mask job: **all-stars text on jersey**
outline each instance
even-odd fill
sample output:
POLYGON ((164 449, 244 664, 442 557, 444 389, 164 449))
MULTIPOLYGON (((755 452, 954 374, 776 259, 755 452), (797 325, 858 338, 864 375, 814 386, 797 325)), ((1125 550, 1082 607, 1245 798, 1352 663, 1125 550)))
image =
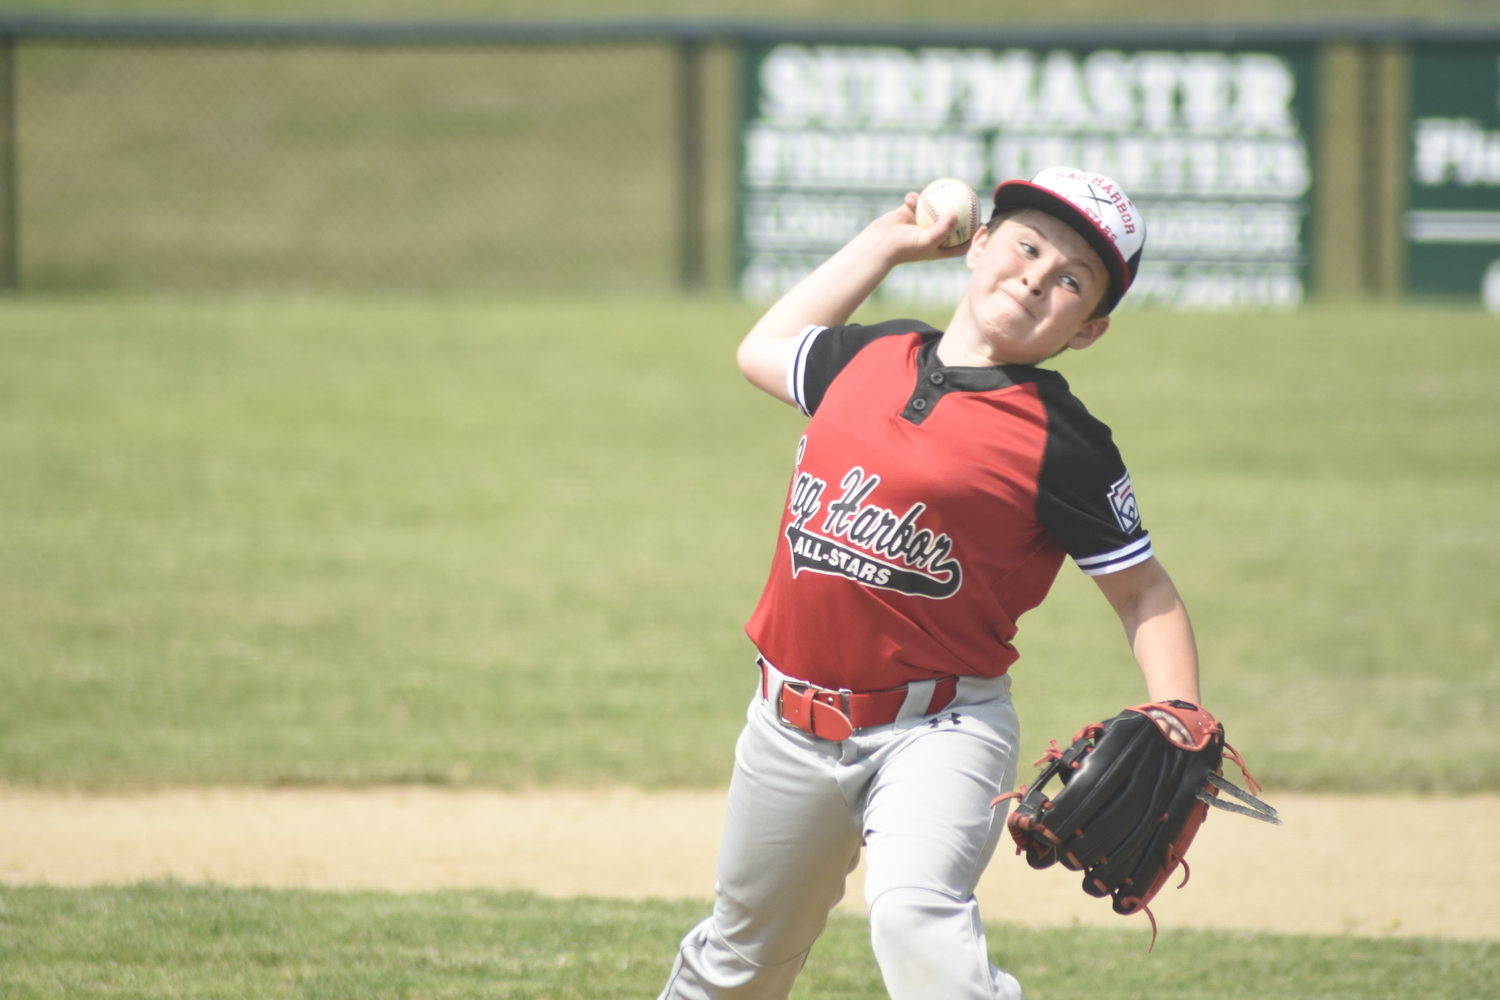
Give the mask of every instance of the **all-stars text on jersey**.
POLYGON ((952 555, 953 543, 949 536, 916 526, 927 505, 917 501, 902 515, 866 501, 879 485, 880 477, 856 466, 848 470, 840 482, 842 496, 828 505, 828 511, 817 531, 807 530, 807 524, 820 509, 827 482, 802 471, 794 480, 789 506, 794 518, 785 531, 791 547, 793 577, 804 570, 839 576, 862 584, 935 599, 947 598, 958 591, 962 581, 962 567, 952 555), (847 539, 848 546, 834 540, 847 539))

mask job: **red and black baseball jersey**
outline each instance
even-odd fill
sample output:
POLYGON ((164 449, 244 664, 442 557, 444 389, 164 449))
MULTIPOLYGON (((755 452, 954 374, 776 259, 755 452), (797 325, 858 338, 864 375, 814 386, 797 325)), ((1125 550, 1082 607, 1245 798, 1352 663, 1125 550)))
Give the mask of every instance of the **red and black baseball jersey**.
POLYGON ((1107 426, 1090 415, 1058 373, 1029 366, 945 367, 937 357, 938 330, 908 319, 867 326, 810 327, 799 336, 788 378, 791 395, 811 418, 801 441, 770 576, 746 631, 762 654, 786 674, 832 688, 870 691, 944 675, 999 676, 1018 656, 1012 644, 1020 615, 1042 602, 1067 554, 1089 575, 1101 575, 1141 563, 1153 555, 1126 470, 1107 426))

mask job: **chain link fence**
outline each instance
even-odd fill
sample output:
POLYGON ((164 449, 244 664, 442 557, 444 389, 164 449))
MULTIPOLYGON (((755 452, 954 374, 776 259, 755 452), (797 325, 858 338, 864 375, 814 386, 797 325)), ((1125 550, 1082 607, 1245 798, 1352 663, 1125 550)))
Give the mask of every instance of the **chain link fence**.
MULTIPOLYGON (((13 75, 18 192, 17 278, 24 288, 200 291, 665 292, 681 284, 681 53, 674 45, 653 41, 550 45, 377 46, 21 40, 14 47, 13 75)), ((696 64, 695 103, 706 118, 724 118, 725 52, 696 64)), ((696 153, 702 167, 727 176, 728 132, 719 127, 714 148, 696 153)), ((697 278, 723 282, 728 264, 695 262, 697 278)), ((730 210, 723 204, 689 223, 726 226, 730 210)), ((730 241, 698 237, 696 254, 730 241)), ((728 180, 708 186, 724 202, 728 180)))

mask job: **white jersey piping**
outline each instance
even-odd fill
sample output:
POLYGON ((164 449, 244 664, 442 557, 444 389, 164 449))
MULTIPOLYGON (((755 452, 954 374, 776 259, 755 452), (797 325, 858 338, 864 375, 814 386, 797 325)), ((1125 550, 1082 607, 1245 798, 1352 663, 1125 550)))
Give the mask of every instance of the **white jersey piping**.
POLYGON ((810 415, 805 396, 805 380, 807 355, 812 343, 820 333, 827 329, 827 326, 809 325, 802 329, 793 341, 787 369, 787 389, 788 395, 804 415, 810 415))
POLYGON ((1087 576, 1101 576, 1120 571, 1142 563, 1153 557, 1153 552, 1148 534, 1125 546, 1107 553, 1075 559, 1075 563, 1087 576))

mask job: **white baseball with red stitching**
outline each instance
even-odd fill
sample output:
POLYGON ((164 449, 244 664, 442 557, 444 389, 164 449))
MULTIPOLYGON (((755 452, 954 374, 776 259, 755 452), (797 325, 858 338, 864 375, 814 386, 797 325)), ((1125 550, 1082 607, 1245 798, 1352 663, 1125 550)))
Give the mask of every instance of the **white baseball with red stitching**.
POLYGON ((923 228, 931 227, 943 214, 956 215, 959 221, 954 231, 941 245, 947 247, 956 246, 969 240, 977 229, 980 221, 979 200, 971 187, 961 180, 953 178, 944 178, 935 181, 926 186, 920 194, 916 210, 917 225, 923 228))

